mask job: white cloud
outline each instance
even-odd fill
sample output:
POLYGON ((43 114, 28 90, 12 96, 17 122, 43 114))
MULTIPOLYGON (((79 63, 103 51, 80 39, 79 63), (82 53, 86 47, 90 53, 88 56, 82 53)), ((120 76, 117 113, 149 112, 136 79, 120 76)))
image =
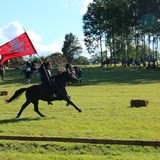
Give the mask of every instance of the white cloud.
POLYGON ((65 8, 68 8, 69 6, 68 2, 67 4, 66 2, 64 5, 65 8))
POLYGON ((8 24, 1 28, 0 29, 0 38, 2 41, 6 41, 10 40, 14 38, 18 35, 24 32, 24 30, 22 26, 19 22, 15 21, 13 22, 12 22, 8 24))
MULTIPOLYGON (((33 30, 29 30, 27 31, 26 31, 32 42, 35 48, 40 55, 41 56, 43 55, 47 55, 56 52, 61 52, 62 44, 64 40, 64 38, 60 38, 55 40, 49 44, 43 44, 42 37, 33 30)), ((23 28, 22 24, 16 21, 9 23, 0 29, 0 43, 2 43, 2 45, 7 42, 13 39, 17 36, 25 32, 25 30, 23 28)))
POLYGON ((76 7, 80 8, 80 13, 83 15, 86 13, 88 5, 90 5, 88 4, 93 2, 93 0, 75 0, 69 1, 71 0, 66 0, 64 4, 64 7, 67 8, 72 7, 76 7))
POLYGON ((85 14, 87 10, 87 8, 90 2, 91 3, 94 1, 92 0, 83 0, 82 5, 80 9, 80 12, 81 14, 85 14))
POLYGON ((27 33, 29 36, 37 51, 38 52, 42 55, 51 54, 51 53, 60 52, 61 54, 61 49, 63 44, 64 38, 65 37, 63 37, 53 40, 54 41, 48 44, 43 44, 42 37, 33 30, 28 30, 27 33))
MULTIPOLYGON (((44 44, 43 39, 40 34, 37 33, 33 30, 31 29, 26 31, 28 34, 31 40, 37 51, 40 55, 48 55, 55 52, 61 52, 61 49, 63 45, 64 37, 60 37, 59 39, 55 39, 51 42, 48 44, 44 44)), ((14 22, 9 23, 2 27, 0 27, 0 45, 2 45, 7 42, 11 40, 17 36, 21 34, 25 31, 22 24, 21 23, 17 21, 12 21, 14 22)), ((81 14, 85 14, 87 10, 88 4, 93 2, 93 0, 80 0, 82 1, 77 0, 73 0, 72 3, 68 3, 72 1, 70 1, 66 0, 65 7, 69 7, 69 6, 73 7, 78 5, 81 14)), ((83 41, 83 35, 79 35, 78 38, 80 39, 80 43, 81 43, 84 50, 84 52, 86 48, 83 41)))
POLYGON ((52 54, 50 53, 61 52, 59 53, 63 52, 61 50, 63 44, 64 38, 58 38, 60 39, 52 40, 54 41, 48 44, 43 44, 42 42, 38 43, 35 43, 35 47, 37 50, 38 51, 42 54, 40 55, 52 54))
MULTIPOLYGON (((43 38, 37 33, 33 30, 28 30, 26 31, 34 46, 37 51, 39 55, 40 56, 44 56, 48 55, 52 53, 59 52, 61 53, 62 52, 61 49, 63 45, 64 39, 64 37, 61 37, 57 39, 53 39, 53 41, 48 44, 44 44, 43 42, 43 38)), ((2 45, 18 36, 23 33, 25 32, 24 28, 23 28, 22 24, 16 21, 9 23, 0 29, 0 45, 2 45)), ((86 48, 83 41, 84 37, 85 36, 82 35, 78 36, 78 38, 80 41, 81 46, 82 45, 84 52, 82 55, 88 57, 89 57, 85 50, 86 50, 86 48)))

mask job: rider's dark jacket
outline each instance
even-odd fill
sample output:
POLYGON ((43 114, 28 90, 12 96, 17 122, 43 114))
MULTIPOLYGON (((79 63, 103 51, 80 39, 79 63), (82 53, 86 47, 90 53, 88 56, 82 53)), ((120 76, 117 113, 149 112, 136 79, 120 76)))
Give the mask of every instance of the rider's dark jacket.
POLYGON ((49 90, 53 93, 57 92, 58 88, 58 86, 53 82, 53 78, 55 77, 51 77, 51 75, 50 71, 47 67, 47 65, 43 64, 42 64, 38 70, 40 74, 41 84, 46 90, 49 90))
POLYGON ((50 87, 51 83, 51 74, 50 76, 48 69, 44 66, 46 65, 41 65, 41 66, 38 70, 40 74, 40 78, 42 85, 44 85, 50 87))

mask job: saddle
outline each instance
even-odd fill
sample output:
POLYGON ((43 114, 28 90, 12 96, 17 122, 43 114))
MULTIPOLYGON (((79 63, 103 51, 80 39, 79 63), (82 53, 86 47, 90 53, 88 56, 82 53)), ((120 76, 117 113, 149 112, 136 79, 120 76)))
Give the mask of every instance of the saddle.
POLYGON ((52 94, 52 90, 51 87, 48 86, 43 84, 40 84, 41 90, 45 93, 51 95, 52 94))
POLYGON ((56 97, 57 93, 56 95, 57 91, 57 90, 51 87, 44 84, 40 84, 41 88, 42 91, 48 95, 48 96, 53 98, 56 97))

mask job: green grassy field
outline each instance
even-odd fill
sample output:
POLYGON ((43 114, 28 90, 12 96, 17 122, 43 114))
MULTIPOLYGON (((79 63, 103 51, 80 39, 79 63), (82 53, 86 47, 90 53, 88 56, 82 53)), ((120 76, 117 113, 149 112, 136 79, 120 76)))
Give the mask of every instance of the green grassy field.
MULTIPOLYGON (((19 119, 14 119, 25 100, 25 94, 15 101, 9 104, 4 103, 4 99, 11 96, 18 89, 39 83, 39 77, 35 74, 33 75, 32 84, 29 85, 25 84, 24 77, 19 75, 21 71, 12 69, 6 71, 5 81, 0 81, 1 90, 8 90, 8 96, 0 96, 0 135, 42 136, 85 138, 94 138, 134 140, 160 140, 160 105, 159 101, 160 93, 160 69, 149 70, 138 68, 123 68, 119 67, 115 68, 111 67, 107 68, 107 67, 102 68, 95 66, 87 66, 82 68, 83 72, 83 82, 73 85, 67 86, 67 90, 72 100, 83 112, 79 113, 71 106, 66 107, 64 101, 53 102, 53 105, 48 106, 46 102, 40 101, 39 104, 39 109, 47 117, 42 118, 33 111, 33 104, 29 105, 24 111, 19 119), (130 108, 130 99, 148 99, 149 103, 148 107, 134 108, 130 108)), ((55 142, 35 142, 13 141, 6 141, 0 140, 0 155, 2 160, 18 160, 16 159, 27 160, 31 159, 38 160, 63 160, 67 159, 80 160, 101 160, 105 159, 122 160, 155 160, 160 159, 160 147, 154 147, 107 145, 82 144, 55 142)))

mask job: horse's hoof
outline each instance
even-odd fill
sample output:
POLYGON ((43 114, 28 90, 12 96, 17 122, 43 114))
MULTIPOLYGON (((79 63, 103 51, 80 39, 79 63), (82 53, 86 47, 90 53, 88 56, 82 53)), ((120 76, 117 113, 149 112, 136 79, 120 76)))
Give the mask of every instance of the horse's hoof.
POLYGON ((83 111, 81 109, 77 111, 79 112, 79 113, 83 111))
POLYGON ((19 118, 18 114, 15 118, 19 118))
POLYGON ((69 106, 71 104, 67 103, 66 102, 66 106, 69 106))

